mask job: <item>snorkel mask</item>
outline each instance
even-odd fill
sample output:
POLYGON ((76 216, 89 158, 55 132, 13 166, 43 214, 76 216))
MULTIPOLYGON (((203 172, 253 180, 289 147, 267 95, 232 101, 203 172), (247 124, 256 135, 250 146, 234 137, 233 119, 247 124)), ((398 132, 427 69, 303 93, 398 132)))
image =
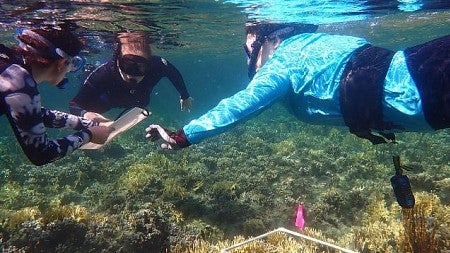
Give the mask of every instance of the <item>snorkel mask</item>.
POLYGON ((315 32, 318 27, 317 25, 307 24, 285 24, 263 23, 257 24, 251 24, 248 26, 253 28, 251 32, 249 29, 247 33, 254 33, 256 37, 255 41, 251 45, 252 50, 251 53, 245 42, 243 45, 245 52, 249 60, 248 63, 248 75, 251 80, 256 73, 256 65, 258 58, 259 53, 263 44, 268 40, 273 40, 277 38, 284 40, 288 38, 298 34, 303 33, 315 32))
MULTIPOLYGON (((18 29, 17 32, 18 35, 26 35, 44 44, 49 48, 45 51, 39 50, 19 40, 19 47, 26 51, 52 59, 56 59, 61 58, 66 60, 71 67, 70 73, 76 72, 83 68, 86 62, 86 59, 80 56, 71 56, 64 51, 60 48, 55 47, 54 44, 39 34, 31 30, 25 29, 18 29)), ((65 88, 68 83, 68 78, 65 78, 55 86, 61 89, 65 88)))
POLYGON ((127 54, 118 58, 118 65, 121 71, 125 74, 131 76, 144 76, 147 70, 149 62, 147 59, 141 56, 127 54))

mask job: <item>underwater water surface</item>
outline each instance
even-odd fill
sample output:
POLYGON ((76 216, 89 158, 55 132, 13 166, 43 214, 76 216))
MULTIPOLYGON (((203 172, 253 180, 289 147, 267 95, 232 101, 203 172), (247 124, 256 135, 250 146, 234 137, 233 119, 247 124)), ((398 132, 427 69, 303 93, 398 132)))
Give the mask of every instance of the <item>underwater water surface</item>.
MULTIPOLYGON (((189 113, 180 111, 177 93, 168 80, 163 79, 154 91, 149 108, 153 113, 149 118, 98 151, 76 151, 68 157, 41 167, 33 166, 22 153, 5 118, 0 118, 0 250, 22 249, 26 251, 51 252, 161 252, 171 247, 173 252, 181 252, 199 238, 211 243, 239 236, 254 236, 282 226, 295 230, 295 209, 300 202, 307 211, 306 227, 315 231, 316 235, 359 251, 382 252, 389 249, 401 250, 403 239, 392 234, 402 234, 400 209, 396 203, 389 180, 394 172, 392 156, 399 155, 403 163, 414 169, 407 172, 419 202, 429 203, 429 220, 439 225, 440 249, 450 250, 450 218, 448 214, 450 199, 450 130, 444 130, 431 133, 403 133, 398 135, 398 144, 375 146, 350 134, 347 129, 308 125, 297 120, 280 104, 276 104, 265 112, 225 133, 183 150, 175 152, 162 152, 157 145, 146 140, 144 130, 149 123, 157 123, 176 130, 204 113, 222 99, 244 88, 249 81, 242 44, 245 38, 244 28, 245 22, 262 21, 313 23, 319 25, 319 32, 324 32, 365 37, 376 45, 396 50, 424 42, 450 33, 450 5, 446 1, 404 0, 400 1, 351 0, 341 1, 191 0, 148 1, 0 1, 0 37, 3 44, 14 45, 16 29, 70 21, 80 27, 77 31, 87 43, 83 52, 88 64, 95 67, 106 61, 113 54, 116 33, 131 30, 147 31, 152 40, 153 53, 167 59, 179 69, 194 100, 194 109, 189 113)), ((40 87, 43 106, 68 112, 68 104, 89 72, 87 70, 70 76, 70 87, 62 91, 45 84, 40 87)), ((49 129, 49 135, 53 137, 65 135, 67 131, 49 129)), ((118 109, 107 113, 112 119, 122 110, 118 109)))

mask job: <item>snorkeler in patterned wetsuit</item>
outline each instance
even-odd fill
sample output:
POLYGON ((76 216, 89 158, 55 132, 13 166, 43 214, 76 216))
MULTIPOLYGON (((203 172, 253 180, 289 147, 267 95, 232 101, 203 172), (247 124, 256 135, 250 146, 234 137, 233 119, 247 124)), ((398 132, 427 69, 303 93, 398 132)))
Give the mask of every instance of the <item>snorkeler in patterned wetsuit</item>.
POLYGON ((192 106, 192 99, 189 94, 184 82, 181 74, 173 65, 163 58, 156 56, 152 56, 150 46, 145 35, 139 32, 128 32, 120 35, 118 48, 112 60, 100 66, 90 74, 77 94, 70 103, 70 109, 71 113, 93 119, 102 119, 101 114, 113 108, 126 108, 135 106, 142 107, 146 107, 149 103, 152 90, 163 77, 167 77, 169 79, 180 94, 180 102, 182 111, 185 109, 190 110, 192 106))
POLYGON ((148 138, 154 141, 162 137, 163 141, 162 148, 169 149, 182 148, 223 132, 236 124, 262 111, 281 98, 287 98, 291 110, 300 120, 316 124, 348 126, 351 132, 376 144, 396 140, 393 133, 403 131, 430 131, 450 127, 450 36, 443 37, 400 51, 395 52, 374 46, 364 39, 356 37, 314 33, 314 26, 282 24, 261 24, 247 26, 247 41, 244 46, 249 58, 249 74, 253 78, 245 89, 228 98, 224 99, 214 108, 175 132, 170 131, 158 125, 151 125, 146 129, 148 138))
POLYGON ((61 27, 55 29, 46 29, 24 30, 18 35, 19 47, 9 48, 0 44, 0 111, 0 115, 6 115, 18 141, 25 154, 33 164, 38 165, 46 164, 63 157, 71 153, 86 143, 91 142, 102 144, 106 141, 110 132, 109 128, 77 116, 41 107, 41 100, 38 88, 39 83, 46 82, 61 88, 67 81, 66 74, 79 68, 81 61, 77 55, 80 51, 82 44, 67 28, 61 27), (78 131, 65 137, 51 140, 47 136, 46 127, 55 128, 69 128, 78 131))

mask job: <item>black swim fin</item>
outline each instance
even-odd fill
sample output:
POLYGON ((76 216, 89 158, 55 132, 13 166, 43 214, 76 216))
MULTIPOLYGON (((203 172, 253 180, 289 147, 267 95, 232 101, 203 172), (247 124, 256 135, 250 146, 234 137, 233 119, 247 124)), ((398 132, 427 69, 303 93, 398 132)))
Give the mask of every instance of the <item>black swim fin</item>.
POLYGON ((415 204, 415 199, 411 189, 409 178, 405 175, 402 174, 404 169, 409 167, 403 166, 400 163, 400 156, 393 156, 393 160, 394 166, 396 171, 394 176, 392 176, 390 180, 394 191, 395 196, 399 205, 404 208, 413 208, 415 204))

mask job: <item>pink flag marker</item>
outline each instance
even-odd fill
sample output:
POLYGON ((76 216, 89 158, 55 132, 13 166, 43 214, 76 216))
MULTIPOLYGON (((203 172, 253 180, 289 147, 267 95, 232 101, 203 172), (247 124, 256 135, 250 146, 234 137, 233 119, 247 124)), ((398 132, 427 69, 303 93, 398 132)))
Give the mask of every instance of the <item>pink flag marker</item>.
POLYGON ((302 204, 299 204, 297 209, 297 213, 296 217, 295 226, 298 227, 302 232, 304 229, 305 223, 304 216, 304 212, 302 204))

